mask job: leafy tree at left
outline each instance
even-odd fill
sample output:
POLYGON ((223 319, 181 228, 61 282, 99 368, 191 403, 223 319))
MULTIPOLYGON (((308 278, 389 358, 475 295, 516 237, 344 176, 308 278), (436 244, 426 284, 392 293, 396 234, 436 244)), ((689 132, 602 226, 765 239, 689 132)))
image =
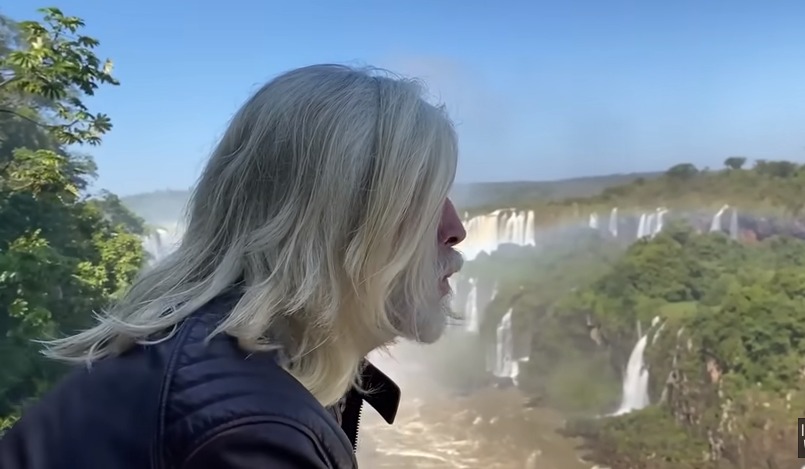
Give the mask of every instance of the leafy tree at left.
POLYGON ((126 288, 143 264, 145 257, 139 236, 144 232, 143 221, 123 207, 118 198, 107 191, 94 197, 87 191, 96 169, 91 157, 79 155, 70 150, 80 145, 97 145, 112 126, 108 116, 90 111, 83 101, 103 85, 119 85, 112 75, 112 63, 98 58, 94 51, 100 42, 81 33, 85 23, 79 18, 65 15, 57 8, 40 9, 42 20, 18 22, 0 16, 0 355, 3 361, 3 371, 0 375, 0 433, 13 422, 22 405, 50 387, 64 371, 63 367, 42 357, 35 340, 73 332, 88 325, 94 312, 102 310, 126 288))

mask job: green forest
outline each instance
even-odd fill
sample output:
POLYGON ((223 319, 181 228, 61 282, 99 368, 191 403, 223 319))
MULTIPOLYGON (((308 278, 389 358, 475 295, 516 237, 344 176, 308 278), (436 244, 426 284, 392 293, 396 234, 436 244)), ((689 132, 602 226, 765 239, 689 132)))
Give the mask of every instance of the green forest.
POLYGON ((805 240, 776 235, 756 243, 738 243, 722 233, 701 234, 682 223, 672 223, 653 239, 643 239, 627 247, 594 232, 549 243, 538 252, 528 247, 506 255, 484 256, 466 265, 469 276, 502 282, 499 293, 487 308, 483 332, 486 342, 494 341, 494 328, 506 310, 513 309, 515 331, 529 336, 530 356, 519 385, 545 405, 561 410, 571 418, 566 434, 586 438, 584 450, 595 463, 626 469, 717 468, 784 468, 795 462, 793 447, 796 420, 805 402, 805 240), (650 372, 649 393, 654 406, 619 417, 600 417, 617 408, 621 396, 623 368, 638 338, 637 323, 650 336, 645 359, 650 372), (660 325, 649 328, 656 316, 660 325))
POLYGON ((49 388, 64 371, 61 366, 42 357, 37 340, 80 329, 88 325, 93 313, 99 311, 125 289, 143 264, 144 258, 140 235, 144 233, 143 221, 123 207, 116 195, 105 192, 94 194, 87 190, 97 171, 92 158, 82 151, 99 143, 112 126, 109 116, 88 109, 84 101, 100 87, 119 85, 112 73, 112 62, 99 59, 93 52, 99 43, 96 39, 82 34, 83 22, 54 8, 43 9, 40 21, 18 22, 0 16, 0 333, 0 354, 4 359, 4 368, 0 378, 0 432, 12 423, 24 403, 49 388))
MULTIPOLYGON (((805 404, 805 241, 779 235, 751 243, 737 242, 720 233, 701 234, 682 223, 671 223, 658 236, 625 246, 593 232, 557 239, 538 249, 524 248, 506 255, 483 256, 465 266, 466 275, 499 280, 500 292, 486 310, 485 335, 508 308, 513 308, 517 330, 530 336, 531 353, 522 388, 571 417, 565 432, 584 437, 586 454, 598 463, 623 469, 784 468, 794 463, 794 424, 805 404), (647 329, 656 316, 663 326, 652 329, 647 355, 652 407, 622 416, 593 418, 615 409, 621 393, 621 370, 637 338, 636 323, 647 329)), ((6 360, 0 379, 0 431, 13 423, 23 405, 49 388, 65 369, 41 357, 36 340, 76 331, 124 291, 147 259, 140 240, 148 229, 113 193, 89 191, 97 171, 89 152, 112 128, 111 118, 84 104, 101 87, 118 87, 110 62, 94 55, 99 41, 83 34, 84 21, 48 7, 37 21, 18 22, 0 16, 0 353, 6 360)), ((536 210, 536 219, 546 228, 597 211, 603 213, 614 207, 652 211, 655 207, 715 209, 727 203, 749 212, 793 220, 802 217, 805 200, 805 167, 792 162, 728 157, 720 169, 706 169, 685 162, 658 174, 585 179, 539 186, 522 183, 495 186, 495 197, 464 207, 472 215, 505 206, 536 210)))

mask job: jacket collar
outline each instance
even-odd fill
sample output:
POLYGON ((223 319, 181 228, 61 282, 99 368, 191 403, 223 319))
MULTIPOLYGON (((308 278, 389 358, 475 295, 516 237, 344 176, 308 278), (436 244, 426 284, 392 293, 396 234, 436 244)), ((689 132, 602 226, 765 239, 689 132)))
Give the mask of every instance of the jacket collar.
POLYGON ((399 386, 390 378, 367 360, 365 360, 361 376, 362 388, 366 390, 365 392, 360 392, 361 397, 378 412, 388 424, 392 424, 396 418, 401 398, 401 392, 399 386))

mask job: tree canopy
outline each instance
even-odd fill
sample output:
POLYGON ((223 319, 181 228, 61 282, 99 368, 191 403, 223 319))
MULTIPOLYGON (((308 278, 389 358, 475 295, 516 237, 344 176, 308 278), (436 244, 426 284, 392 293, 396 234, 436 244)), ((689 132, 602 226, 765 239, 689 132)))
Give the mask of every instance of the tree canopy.
POLYGON ((4 17, 0 23, 0 203, 0 356, 6 358, 0 380, 0 431, 11 422, 22 404, 49 387, 65 370, 62 366, 44 359, 35 340, 74 332, 88 325, 93 313, 101 310, 123 291, 143 264, 144 256, 139 234, 143 233, 143 222, 124 208, 112 193, 92 194, 87 191, 96 169, 91 157, 75 153, 76 146, 101 144, 102 136, 112 128, 109 116, 90 111, 83 101, 101 86, 119 84, 112 74, 112 61, 99 59, 93 51, 100 42, 81 33, 85 23, 79 18, 66 15, 56 8, 41 9, 42 21, 15 21, 4 17))
POLYGON ((728 445, 739 445, 750 460, 776 457, 771 450, 754 448, 740 442, 754 434, 765 435, 763 428, 787 428, 791 406, 805 399, 805 279, 805 240, 776 235, 757 243, 740 243, 721 233, 699 234, 681 222, 669 224, 657 237, 643 239, 623 249, 595 233, 557 237, 535 253, 525 248, 516 256, 495 253, 467 263, 466 274, 481 279, 488 275, 500 281, 497 295, 485 312, 490 341, 502 313, 511 308, 514 312, 515 335, 526 335, 531 345, 530 361, 523 367, 521 381, 546 404, 576 415, 602 415, 615 409, 621 397, 624 367, 641 331, 651 333, 645 359, 650 371, 649 393, 655 406, 623 417, 599 419, 570 427, 573 434, 586 437, 596 461, 611 467, 669 468, 676 467, 716 467, 716 460, 703 464, 701 456, 714 434, 728 445), (730 402, 749 412, 726 415, 722 407, 730 402), (734 431, 720 429, 724 418, 734 419, 734 431), (662 326, 650 327, 656 316, 662 326), (756 421, 765 422, 759 428, 752 427, 756 421), (656 455, 656 460, 645 459, 648 454, 656 455))

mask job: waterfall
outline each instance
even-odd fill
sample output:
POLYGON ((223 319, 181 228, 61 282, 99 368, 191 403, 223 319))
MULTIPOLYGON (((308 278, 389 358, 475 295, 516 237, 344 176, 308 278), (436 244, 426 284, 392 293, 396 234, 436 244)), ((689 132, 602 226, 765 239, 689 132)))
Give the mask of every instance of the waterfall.
POLYGON ((655 223, 656 213, 643 213, 640 217, 638 225, 637 239, 639 239, 651 236, 654 232, 654 227, 655 223))
POLYGON ((466 322, 466 329, 470 332, 477 333, 480 329, 480 317, 478 305, 477 280, 470 277, 469 282, 471 286, 469 294, 467 298, 465 308, 464 307, 466 322))
POLYGON ((496 279, 480 277, 472 277, 466 278, 456 273, 449 280, 453 294, 450 300, 450 307, 459 317, 463 318, 460 323, 464 331, 474 334, 480 333, 486 310, 498 293, 498 283, 496 279))
POLYGON ((536 236, 535 215, 533 211, 519 211, 515 209, 500 209, 488 214, 471 217, 465 212, 463 222, 468 235, 459 247, 467 261, 472 260, 483 251, 489 254, 496 251, 501 244, 512 244, 524 246, 529 245, 536 245, 536 236))
POLYGON ((668 210, 664 208, 660 207, 651 213, 642 213, 639 219, 636 237, 638 239, 648 237, 652 238, 661 232, 663 228, 665 216, 668 212, 668 210))
POLYGON ((729 207, 729 205, 725 205, 719 209, 714 215, 712 219, 710 228, 710 232, 716 232, 722 230, 722 218, 723 214, 729 207))
POLYGON ((665 325, 657 315, 652 320, 645 333, 641 332, 640 322, 637 323, 638 339, 630 354, 624 375, 621 402, 618 409, 611 416, 623 415, 632 411, 642 409, 650 405, 650 400, 648 391, 649 381, 649 371, 645 362, 645 350, 649 342, 649 337, 652 330, 656 330, 652 343, 656 342, 657 337, 665 325))
POLYGON ((653 237, 659 234, 662 230, 664 226, 664 220, 665 216, 668 212, 668 210, 664 208, 658 208, 656 211, 656 224, 653 231, 650 235, 653 237))
POLYGON ((526 242, 532 245, 536 245, 536 234, 535 215, 534 211, 528 211, 526 216, 525 229, 525 238, 526 242))
POLYGON ((623 382, 622 398, 619 408, 612 415, 621 415, 647 407, 650 403, 648 392, 649 374, 644 362, 644 355, 645 349, 648 343, 648 332, 639 338, 632 351, 628 360, 623 382))
POLYGON ((517 378, 519 370, 519 364, 514 358, 514 348, 512 328, 512 309, 510 308, 503 316, 497 328, 497 338, 495 358, 496 358, 493 374, 497 377, 502 378, 509 378, 513 380, 517 378))
MULTIPOLYGON (((537 237, 536 218, 533 210, 520 210, 511 208, 496 210, 490 213, 471 217, 465 212, 463 222, 468 235, 459 247, 467 261, 473 260, 482 252, 490 254, 498 249, 502 244, 511 244, 523 246, 537 246, 537 237)), ((153 259, 160 259, 171 252, 178 244, 185 228, 178 223, 172 226, 160 227, 143 239, 143 245, 153 259)), ((658 207, 655 211, 640 213, 637 229, 636 239, 655 236, 662 231, 668 209, 658 207)), ((586 225, 590 228, 598 230, 606 229, 611 236, 618 238, 623 216, 619 212, 619 207, 613 207, 610 211, 608 219, 605 223, 598 213, 590 213, 586 225)), ((723 214, 731 207, 725 204, 712 218, 709 231, 721 231, 723 214)), ((738 236, 738 211, 734 209, 730 212, 729 235, 736 240, 738 236)), ((632 215, 626 214, 626 221, 632 220, 632 215)), ((576 218, 583 225, 584 218, 576 218)), ((574 205, 574 210, 578 211, 578 207, 574 205)))
POLYGON ((184 232, 184 227, 179 224, 167 227, 156 227, 153 232, 144 237, 142 241, 144 250, 151 256, 151 263, 156 262, 168 255, 178 247, 184 232))
POLYGON ((660 335, 663 330, 666 323, 664 321, 655 332, 651 342, 652 346, 656 342, 660 335))
POLYGON ((729 230, 730 238, 734 240, 738 240, 739 236, 738 216, 738 212, 737 208, 733 208, 732 211, 729 226, 729 230))
POLYGON ((588 226, 592 229, 597 230, 599 229, 599 223, 598 214, 596 213, 591 213, 589 216, 588 226))
POLYGON ((527 216, 526 216, 525 212, 520 212, 516 213, 512 213, 503 216, 505 220, 503 242, 506 242, 519 245, 526 245, 528 242, 525 237, 527 216))
POLYGON ((608 225, 608 230, 613 237, 618 238, 618 207, 613 207, 611 211, 609 220, 608 225))

